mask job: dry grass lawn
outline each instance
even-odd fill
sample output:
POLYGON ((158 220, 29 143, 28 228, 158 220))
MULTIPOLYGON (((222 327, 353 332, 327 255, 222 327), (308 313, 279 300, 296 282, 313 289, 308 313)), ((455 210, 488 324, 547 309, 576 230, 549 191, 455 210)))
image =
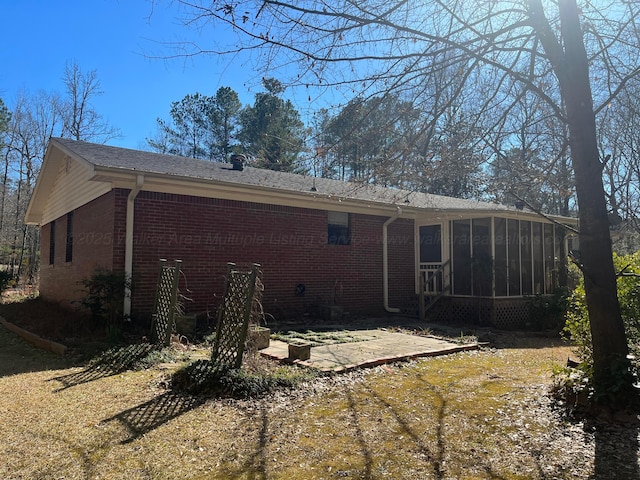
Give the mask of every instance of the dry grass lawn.
POLYGON ((358 478, 365 479, 589 479, 639 478, 637 447, 638 426, 604 427, 566 423, 551 409, 547 394, 552 363, 564 364, 570 351, 557 340, 528 338, 523 347, 513 343, 499 348, 420 360, 315 380, 291 392, 282 392, 259 400, 241 401, 180 396, 163 388, 173 365, 107 376, 66 365, 63 359, 31 348, 0 326, 0 478, 5 479, 292 479, 358 478))

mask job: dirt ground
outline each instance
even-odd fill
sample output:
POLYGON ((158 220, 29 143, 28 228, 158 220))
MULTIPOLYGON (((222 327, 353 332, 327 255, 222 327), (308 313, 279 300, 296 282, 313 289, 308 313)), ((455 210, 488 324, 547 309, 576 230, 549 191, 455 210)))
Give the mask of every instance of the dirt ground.
POLYGON ((487 347, 479 351, 416 360, 317 378, 296 387, 253 400, 193 397, 167 389, 167 379, 180 363, 164 363, 142 370, 115 373, 69 364, 69 360, 33 348, 0 326, 0 479, 208 479, 212 478, 283 479, 381 478, 426 479, 640 479, 637 417, 630 416, 587 422, 571 422, 555 407, 549 396, 552 365, 563 365, 572 352, 560 339, 542 335, 482 331, 487 347))

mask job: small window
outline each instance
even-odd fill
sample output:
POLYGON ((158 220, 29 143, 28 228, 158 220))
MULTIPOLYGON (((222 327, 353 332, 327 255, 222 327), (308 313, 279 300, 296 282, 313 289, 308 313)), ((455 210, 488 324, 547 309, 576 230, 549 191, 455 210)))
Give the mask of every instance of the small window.
POLYGON ((349 214, 345 212, 334 212, 330 211, 328 214, 328 244, 335 245, 350 245, 349 214))
POLYGON ((65 261, 67 262, 71 262, 73 257, 73 211, 67 214, 66 242, 65 261))
POLYGON ((579 263, 581 258, 579 241, 579 237, 575 235, 570 235, 572 236, 568 236, 567 241, 569 255, 579 263))
POLYGON ((54 220, 50 222, 50 227, 49 250, 49 264, 53 266, 55 259, 55 247, 56 225, 55 220, 54 220))

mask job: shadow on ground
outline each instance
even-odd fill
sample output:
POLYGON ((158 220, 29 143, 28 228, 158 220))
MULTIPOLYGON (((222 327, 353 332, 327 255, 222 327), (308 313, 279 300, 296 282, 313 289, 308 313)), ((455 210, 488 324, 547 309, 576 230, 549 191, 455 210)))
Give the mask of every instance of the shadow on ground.
POLYGON ((635 480, 640 478, 638 433, 640 433, 640 429, 637 421, 624 425, 599 424, 595 428, 595 459, 594 480, 635 480))
POLYGON ((121 442, 123 444, 129 443, 171 420, 187 412, 196 408, 205 402, 205 398, 169 391, 156 397, 149 401, 122 412, 114 416, 103 421, 102 423, 106 423, 116 421, 122 424, 127 430, 129 437, 121 442))
POLYGON ((0 325, 0 377, 24 373, 60 369, 69 367, 69 361, 65 358, 49 352, 44 351, 30 344, 14 333, 9 331, 4 327, 0 325))
POLYGON ((153 351, 158 347, 150 344, 134 344, 121 347, 115 347, 104 352, 89 363, 85 369, 79 372, 64 375, 53 378, 51 381, 58 381, 64 385, 55 392, 57 392, 75 386, 118 374, 133 368, 153 351))

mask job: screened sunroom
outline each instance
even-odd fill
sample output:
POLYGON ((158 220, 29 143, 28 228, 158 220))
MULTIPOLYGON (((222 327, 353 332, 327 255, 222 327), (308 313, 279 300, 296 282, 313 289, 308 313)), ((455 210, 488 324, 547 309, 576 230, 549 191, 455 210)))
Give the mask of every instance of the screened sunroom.
POLYGON ((471 320, 503 327, 522 327, 529 319, 528 303, 524 300, 533 295, 552 295, 560 283, 560 270, 566 263, 566 228, 543 218, 532 215, 528 217, 485 216, 474 218, 445 218, 435 222, 417 223, 417 236, 416 257, 419 261, 416 284, 429 316, 442 320, 452 319, 471 320))

